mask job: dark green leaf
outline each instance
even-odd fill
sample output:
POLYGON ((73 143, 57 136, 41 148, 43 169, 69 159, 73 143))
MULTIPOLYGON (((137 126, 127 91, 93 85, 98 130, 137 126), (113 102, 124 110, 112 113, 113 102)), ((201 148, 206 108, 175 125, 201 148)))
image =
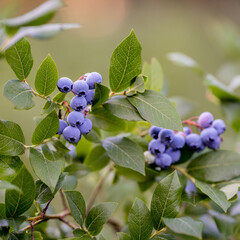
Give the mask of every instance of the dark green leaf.
POLYGON ((143 201, 138 198, 136 198, 131 209, 129 213, 128 220, 128 225, 130 234, 133 239, 144 240, 148 240, 151 235, 153 228, 151 216, 150 212, 146 206, 143 201))
POLYGON ((108 100, 109 96, 109 92, 110 92, 109 88, 106 87, 106 86, 96 83, 95 86, 96 84, 95 88, 95 92, 93 100, 92 106, 96 108, 97 107, 104 103, 104 102, 108 100))
POLYGON ((56 111, 53 111, 45 117, 36 127, 32 136, 32 143, 34 144, 38 144, 42 142, 44 140, 53 136, 58 132, 59 126, 59 120, 56 111))
POLYGON ((26 232, 19 232, 21 231, 18 232, 14 231, 10 233, 8 239, 9 240, 26 240, 27 239, 27 235, 26 232))
POLYGON ((118 165, 125 168, 129 168, 142 174, 145 175, 145 160, 143 152, 140 146, 131 140, 125 137, 113 137, 105 139, 102 143, 102 144, 110 158, 118 165))
POLYGON ((118 232, 117 234, 118 240, 131 240, 131 237, 127 234, 123 232, 118 232))
POLYGON ((0 154, 5 155, 14 156, 23 154, 25 150, 24 147, 25 139, 22 130, 19 125, 13 122, 8 121, 0 120, 0 154))
POLYGON ((89 240, 94 239, 90 237, 88 233, 84 230, 80 229, 75 229, 73 232, 74 236, 78 238, 75 239, 82 240, 89 240))
POLYGON ((133 30, 132 30, 129 36, 122 41, 113 52, 110 63, 109 75, 110 87, 113 92, 120 92, 124 90, 129 87, 133 78, 137 76, 141 73, 141 52, 142 48, 133 30))
POLYGON ((59 140, 54 140, 54 146, 57 151, 63 154, 65 154, 69 152, 70 150, 59 140))
POLYGON ((0 219, 6 219, 6 215, 5 204, 4 203, 0 203, 0 219))
POLYGON ((162 229, 163 225, 162 221, 163 217, 170 218, 174 218, 178 214, 180 210, 181 196, 182 191, 181 184, 179 180, 178 175, 176 171, 173 172, 166 177, 160 181, 153 194, 151 204, 151 211, 154 227, 157 230, 162 229))
POLYGON ((57 111, 59 107, 57 106, 59 105, 51 101, 47 101, 44 106, 41 112, 41 114, 48 114, 52 112, 53 110, 57 111))
POLYGON ((44 60, 38 70, 36 75, 35 82, 35 87, 38 93, 43 95, 47 96, 52 93, 55 89, 57 85, 58 77, 58 73, 57 66, 49 54, 44 60))
POLYGON ((90 233, 94 236, 98 235, 102 229, 103 225, 106 223, 113 213, 116 207, 117 207, 117 203, 109 202, 104 202, 106 203, 102 203, 95 206, 90 210, 86 218, 85 225, 86 223, 86 227, 90 233))
POLYGON ((196 207, 199 202, 207 198, 208 197, 204 194, 202 194, 198 192, 193 192, 190 194, 189 194, 185 192, 183 192, 182 197, 182 202, 185 202, 192 205, 192 206, 196 207))
POLYGON ((37 180, 36 183, 36 196, 35 198, 38 203, 43 204, 47 202, 53 198, 54 196, 51 191, 49 187, 40 180, 37 180))
POLYGON ((90 172, 90 170, 86 165, 79 163, 74 163, 68 166, 64 169, 64 172, 68 172, 71 175, 73 175, 77 177, 78 178, 82 177, 86 175, 90 172))
POLYGON ((10 80, 5 84, 4 89, 4 93, 5 97, 12 101, 15 107, 15 109, 21 110, 23 109, 27 110, 30 109, 35 106, 35 104, 32 99, 33 96, 31 88, 25 83, 19 80, 10 80))
POLYGON ((128 99, 132 105, 133 104, 137 109, 141 116, 146 120, 152 124, 157 126, 176 130, 182 130, 182 126, 180 117, 177 112, 175 108, 167 98, 161 94, 161 93, 149 90, 146 90, 143 94, 139 93, 133 96, 129 97, 128 98, 128 99))
POLYGON ((53 98, 53 102, 61 103, 65 98, 66 97, 66 93, 64 93, 60 92, 56 94, 53 98))
POLYGON ((15 73, 18 79, 22 81, 22 80, 26 79, 30 72, 32 68, 33 64, 33 60, 31 52, 31 47, 28 41, 24 38, 18 42, 14 45, 6 50, 5 54, 7 62, 15 73))

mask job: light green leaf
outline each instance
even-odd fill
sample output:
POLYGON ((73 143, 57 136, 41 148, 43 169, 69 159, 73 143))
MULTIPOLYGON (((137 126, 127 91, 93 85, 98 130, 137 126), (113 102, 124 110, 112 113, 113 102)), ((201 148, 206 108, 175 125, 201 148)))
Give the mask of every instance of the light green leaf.
POLYGON ((127 234, 123 232, 118 232, 117 234, 118 240, 131 240, 131 237, 127 234))
POLYGON ((73 239, 80 240, 89 240, 94 239, 96 240, 96 238, 91 238, 88 233, 84 230, 78 228, 74 230, 73 233, 76 238, 73 239))
POLYGON ((145 90, 145 84, 144 77, 142 76, 137 76, 134 80, 131 86, 130 87, 131 92, 127 93, 127 96, 131 96, 136 92, 138 92, 143 93, 145 90))
POLYGON ((102 143, 102 144, 110 158, 118 165, 125 168, 129 168, 144 175, 145 175, 145 160, 143 152, 140 146, 131 140, 125 137, 112 137, 110 138, 106 138, 102 143))
POLYGON ((25 150, 24 146, 25 140, 22 130, 19 125, 13 122, 8 121, 0 120, 0 154, 5 155, 14 156, 23 154, 25 150))
POLYGON ((96 83, 95 86, 95 92, 93 100, 92 107, 95 108, 99 106, 104 103, 104 102, 108 100, 109 96, 110 89, 107 87, 101 84, 96 83))
POLYGON ((66 97, 66 93, 64 93, 60 92, 56 94, 53 98, 53 102, 61 103, 65 98, 66 97))
POLYGON ((77 187, 78 181, 76 177, 77 176, 68 175, 66 177, 65 175, 64 181, 62 187, 63 190, 65 191, 69 191, 73 190, 77 187))
POLYGON ((58 77, 58 73, 57 66, 49 54, 44 60, 38 70, 35 79, 35 87, 37 91, 39 94, 47 96, 52 93, 55 89, 57 85, 58 77))
POLYGON ((0 180, 0 190, 11 190, 22 191, 15 185, 14 185, 7 181, 4 181, 0 180))
POLYGON ((5 97, 12 101, 15 107, 15 109, 21 110, 23 109, 27 110, 30 109, 35 106, 35 104, 32 99, 33 95, 32 93, 32 89, 26 83, 19 80, 10 80, 5 84, 4 89, 4 93, 5 97))
POLYGON ((141 52, 142 48, 133 30, 132 30, 129 36, 122 41, 113 52, 110 63, 109 75, 110 87, 113 92, 120 92, 124 90, 129 87, 133 78, 137 76, 141 73, 141 52))
POLYGON ((227 184, 219 189, 223 192, 224 192, 227 198, 227 200, 229 200, 235 196, 238 192, 240 187, 240 182, 233 183, 229 182, 231 183, 225 183, 227 184))

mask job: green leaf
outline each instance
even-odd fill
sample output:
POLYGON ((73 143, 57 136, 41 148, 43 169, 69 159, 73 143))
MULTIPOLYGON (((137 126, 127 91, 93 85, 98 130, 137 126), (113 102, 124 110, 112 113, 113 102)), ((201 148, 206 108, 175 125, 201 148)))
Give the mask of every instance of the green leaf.
POLYGON ((179 218, 163 218, 164 223, 166 224, 167 228, 171 229, 172 231, 176 233, 185 235, 193 237, 198 239, 202 239, 202 237, 203 223, 199 221, 194 221, 192 218, 188 217, 183 217, 179 218))
POLYGON ((53 98, 53 102, 61 103, 65 98, 66 97, 66 93, 64 93, 60 92, 56 94, 53 98))
POLYGON ((58 132, 59 126, 59 120, 56 111, 53 111, 45 117, 36 127, 32 136, 32 143, 34 144, 38 144, 42 142, 44 140, 53 136, 58 132))
POLYGON ((101 139, 100 132, 98 129, 94 128, 92 128, 92 130, 86 135, 83 136, 88 140, 88 141, 96 143, 101 143, 101 139))
POLYGON ((90 233, 94 236, 98 235, 101 231, 103 227, 103 226, 108 220, 110 218, 114 211, 117 206, 117 203, 111 202, 104 202, 106 203, 102 203, 95 206, 90 210, 86 218, 85 225, 89 232, 90 233))
POLYGON ((71 213, 73 217, 76 221, 76 222, 80 224, 80 226, 84 226, 83 225, 85 217, 86 207, 84 199, 81 193, 77 191, 66 191, 64 192, 68 202, 70 209, 71 213))
POLYGON ((162 221, 163 217, 170 218, 175 218, 177 214, 178 214, 180 210, 181 196, 182 191, 181 184, 179 180, 178 175, 176 171, 173 172, 166 177, 160 181, 153 194, 151 204, 151 211, 153 222, 154 228, 157 230, 162 229, 163 225, 162 221))
POLYGON ((209 182, 214 182, 227 181, 237 177, 240 176, 240 154, 239 154, 235 152, 224 150, 217 150, 219 151, 214 151, 208 152, 197 157, 193 159, 190 163, 187 168, 188 173, 199 180, 209 182))
POLYGON ((123 232, 118 232, 117 234, 118 240, 131 240, 131 237, 127 234, 123 232))
MULTIPOLYGON (((38 231, 34 231, 33 234, 33 236, 34 240, 43 240, 43 238, 41 234, 42 233, 38 231)), ((30 238, 31 240, 31 235, 32 237, 31 233, 28 233, 29 240, 30 238)))
POLYGON ((229 183, 224 184, 224 186, 219 189, 223 192, 224 192, 227 198, 227 200, 229 200, 235 196, 238 192, 240 187, 240 182, 234 182, 236 183, 232 182, 234 183, 229 182, 229 183))
POLYGON ((120 92, 124 90, 129 87, 133 78, 137 76, 141 73, 141 52, 142 48, 136 36, 134 31, 132 30, 129 36, 122 41, 113 52, 110 62, 109 77, 110 85, 112 92, 120 92))
POLYGON ((29 42, 24 38, 11 47, 7 49, 5 53, 6 59, 8 63, 16 75, 18 79, 22 81, 23 80, 27 78, 32 68, 33 64, 33 60, 31 52, 31 47, 29 42))
POLYGON ((68 153, 70 150, 59 140, 54 140, 54 144, 53 144, 56 150, 61 153, 64 154, 68 153))
POLYGON ((129 213, 128 220, 128 225, 130 234, 133 239, 143 240, 147 240, 150 238, 153 228, 151 216, 150 212, 146 206, 143 201, 138 198, 136 198, 131 209, 129 213))
POLYGON ((191 194, 184 192, 182 194, 182 202, 185 202, 192 205, 192 206, 196 207, 199 202, 207 198, 208 197, 204 194, 197 192, 192 192, 191 194))
POLYGON ((44 106, 41 112, 41 114, 48 114, 52 112, 53 110, 57 111, 59 109, 58 105, 50 100, 51 101, 47 101, 44 106))
POLYGON ((6 213, 5 204, 4 203, 0 203, 0 221, 2 219, 6 219, 6 213))
POLYGON ((74 163, 68 166, 64 169, 64 172, 67 172, 71 175, 73 175, 77 177, 78 178, 80 178, 86 175, 90 172, 90 170, 86 165, 79 163, 74 163))
POLYGON ((62 187, 63 190, 65 191, 69 191, 73 190, 77 187, 78 181, 76 177, 71 175, 67 175, 66 177, 65 175, 64 181, 62 187))
POLYGON ((4 181, 0 180, 0 190, 11 190, 22 191, 15 185, 14 185, 7 181, 4 181))
POLYGON ((91 170, 92 171, 97 171, 103 168, 109 163, 110 159, 105 149, 100 145, 94 147, 89 153, 84 161, 84 165, 85 163, 91 170))
POLYGON ((41 180, 43 182, 49 187, 52 192, 54 191, 63 167, 63 163, 61 160, 57 161, 55 161, 49 158, 49 156, 43 152, 39 150, 32 148, 30 148, 30 159, 31 165, 35 173, 41 180))
POLYGON ((136 92, 138 92, 143 93, 145 90, 145 84, 144 77, 142 76, 137 76, 134 80, 131 86, 130 87, 130 92, 126 94, 128 95, 126 96, 131 96, 136 92))
POLYGON ((27 235, 26 232, 20 232, 14 231, 10 233, 8 239, 9 240, 26 240, 27 239, 27 235))
POLYGON ((219 206, 226 212, 227 210, 230 206, 231 205, 230 202, 228 202, 225 194, 221 191, 215 188, 210 186, 209 184, 196 180, 195 183, 196 187, 203 193, 205 194, 219 206))
POLYGON ((24 146, 25 140, 22 130, 19 125, 13 122, 9 121, 0 120, 0 154, 5 155, 14 156, 23 154, 25 150, 24 146))
POLYGON ((5 194, 6 214, 7 217, 15 217, 19 216, 31 207, 35 197, 35 192, 36 192, 34 180, 33 178, 24 165, 23 166, 23 163, 21 168, 17 173, 15 177, 11 182, 11 184, 15 185, 22 191, 11 190, 7 190, 5 194))
POLYGON ((99 237, 99 240, 106 240, 106 238, 104 238, 101 234, 99 237))
POLYGON ((139 93, 133 96, 129 97, 128 98, 128 99, 132 105, 136 107, 142 118, 154 125, 165 128, 177 130, 182 130, 182 126, 180 117, 175 108, 167 98, 161 94, 161 93, 149 90, 146 90, 143 94, 139 93))
POLYGON ((40 203, 41 204, 47 203, 50 199, 51 200, 54 196, 49 187, 44 183, 40 180, 37 180, 36 183, 36 194, 35 198, 36 202, 40 203))
POLYGON ((37 72, 35 79, 35 87, 38 93, 43 95, 47 96, 52 93, 55 89, 57 85, 58 77, 58 73, 57 66, 49 54, 44 60, 40 66, 37 72))
POLYGON ((140 115, 135 107, 128 101, 126 96, 114 96, 110 98, 109 99, 104 105, 103 103, 103 107, 109 111, 114 115, 120 118, 130 121, 144 121, 144 120, 140 115))
POLYGON ((74 239, 81 240, 86 240, 97 239, 95 238, 91 238, 88 233, 84 230, 80 229, 75 229, 73 232, 74 236, 78 238, 76 238, 74 239))
POLYGON ((19 80, 10 80, 5 84, 4 89, 4 94, 6 98, 13 102, 15 109, 21 110, 23 109, 27 110, 30 109, 35 106, 35 104, 32 99, 33 96, 32 91, 32 90, 29 85, 26 84, 26 83, 19 80))
POLYGON ((176 240, 172 235, 168 234, 159 234, 157 235, 150 239, 153 240, 176 240))
POLYGON ((113 137, 105 139, 102 143, 102 144, 110 158, 118 165, 125 168, 129 168, 144 175, 145 175, 145 160, 143 152, 140 146, 131 140, 125 137, 113 137))
POLYGON ((127 126, 125 121, 115 116, 108 111, 102 107, 101 107, 94 109, 89 115, 88 113, 88 118, 93 122, 93 126, 100 129, 107 131, 123 131, 125 130, 127 126))
POLYGON ((95 108, 99 106, 104 103, 104 102, 108 100, 109 96, 110 89, 107 87, 101 84, 96 83, 95 86, 95 92, 93 100, 92 107, 95 108))

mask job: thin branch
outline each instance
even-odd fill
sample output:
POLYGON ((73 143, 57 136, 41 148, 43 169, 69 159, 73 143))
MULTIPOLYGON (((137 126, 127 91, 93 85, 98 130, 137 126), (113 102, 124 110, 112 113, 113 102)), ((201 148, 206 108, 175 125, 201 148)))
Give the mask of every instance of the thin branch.
POLYGON ((112 219, 109 219, 107 223, 113 227, 113 228, 116 232, 120 232, 122 230, 123 226, 116 220, 111 218, 112 219))
POLYGON ((30 223, 31 233, 31 240, 34 240, 34 234, 33 236, 34 227, 33 222, 30 223))
POLYGON ((64 207, 64 210, 69 210, 65 197, 63 193, 62 189, 60 189, 60 195, 63 207, 64 207))
POLYGON ((79 226, 75 226, 75 225, 71 223, 67 220, 63 218, 59 218, 59 220, 63 222, 73 229, 79 228, 77 227, 79 226))
POLYGON ((179 167, 175 165, 172 165, 171 168, 175 169, 180 172, 195 184, 195 178, 188 174, 185 169, 179 167))

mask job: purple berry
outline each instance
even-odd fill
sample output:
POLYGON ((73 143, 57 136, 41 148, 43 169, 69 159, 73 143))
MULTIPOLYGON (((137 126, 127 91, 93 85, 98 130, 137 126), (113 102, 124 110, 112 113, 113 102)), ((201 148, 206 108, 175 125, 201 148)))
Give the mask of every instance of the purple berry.
POLYGON ((157 139, 158 139, 159 132, 163 129, 161 128, 156 126, 152 126, 149 130, 149 134, 152 138, 157 139))
POLYGON ((57 134, 61 135, 63 132, 63 130, 69 125, 63 120, 59 119, 59 129, 57 133, 57 134))
POLYGON ((99 85, 102 81, 102 77, 99 73, 95 72, 90 73, 87 77, 86 80, 86 81, 89 86, 89 89, 95 89, 95 83, 99 83, 99 85))
POLYGON ((211 142, 207 145, 208 147, 209 148, 215 150, 219 148, 221 144, 221 139, 222 138, 218 137, 213 141, 211 142))
POLYGON ((65 128, 63 132, 63 135, 66 140, 71 143, 76 143, 80 140, 81 136, 80 130, 78 128, 70 126, 69 126, 65 128))
POLYGON ((86 97, 80 96, 76 96, 72 98, 70 104, 71 108, 72 108, 76 111, 81 111, 87 106, 87 102, 85 98, 86 97))
POLYGON ((204 150, 205 148, 205 144, 204 146, 203 141, 201 145, 196 151, 196 152, 200 152, 204 150))
POLYGON ((187 184, 185 188, 185 192, 190 195, 193 193, 195 193, 197 190, 195 185, 192 181, 188 180, 187 179, 187 184))
POLYGON ((78 81, 74 82, 72 90, 74 94, 78 95, 79 96, 85 96, 88 90, 89 90, 89 86, 88 85, 85 81, 81 80, 76 80, 78 81))
POLYGON ((189 127, 183 127, 183 130, 186 135, 192 134, 191 133, 191 131, 189 127))
POLYGON ((87 105, 91 105, 92 104, 95 92, 94 90, 88 90, 85 97, 87 102, 87 105))
POLYGON ((71 91, 73 87, 73 83, 72 80, 66 77, 63 77, 59 79, 57 83, 57 86, 60 92, 67 93, 71 91))
POLYGON ((212 127, 216 129, 218 134, 219 135, 220 135, 225 132, 226 128, 225 122, 224 121, 220 119, 217 119, 213 121, 212 127))
POLYGON ((200 136, 198 134, 192 133, 186 136, 186 144, 188 147, 189 148, 195 150, 199 149, 200 148, 202 144, 202 140, 200 136))
POLYGON ((167 154, 163 153, 163 154, 158 155, 155 160, 155 164, 163 169, 167 168, 171 165, 172 161, 171 157, 167 154))
POLYGON ((170 148, 171 147, 174 149, 180 149, 184 147, 185 143, 185 139, 182 135, 178 134, 176 134, 173 140, 170 144, 170 148))
POLYGON ((85 135, 89 133, 92 129, 92 123, 90 119, 86 118, 85 117, 84 122, 79 128, 79 129, 81 133, 81 134, 85 135))
POLYGON ((160 131, 159 136, 160 141, 167 144, 171 143, 174 139, 175 135, 173 131, 169 129, 164 129, 160 131))
POLYGON ((148 150, 154 155, 156 155, 164 152, 166 148, 165 144, 162 143, 158 140, 153 139, 149 144, 148 146, 148 150))
POLYGON ((174 149, 170 147, 170 148, 167 149, 165 153, 169 155, 172 159, 172 163, 175 163, 179 161, 181 156, 181 154, 180 150, 174 150, 174 149))
POLYGON ((210 127, 213 122, 214 118, 213 115, 209 112, 204 112, 199 116, 198 123, 201 127, 206 128, 210 127))
POLYGON ((218 139, 218 134, 216 129, 211 127, 211 128, 204 129, 201 133, 202 142, 207 146, 213 142, 217 137, 218 139))
POLYGON ((73 111, 68 115, 67 119, 68 123, 73 127, 78 127, 82 124, 84 123, 84 117, 83 113, 75 111, 73 111))

